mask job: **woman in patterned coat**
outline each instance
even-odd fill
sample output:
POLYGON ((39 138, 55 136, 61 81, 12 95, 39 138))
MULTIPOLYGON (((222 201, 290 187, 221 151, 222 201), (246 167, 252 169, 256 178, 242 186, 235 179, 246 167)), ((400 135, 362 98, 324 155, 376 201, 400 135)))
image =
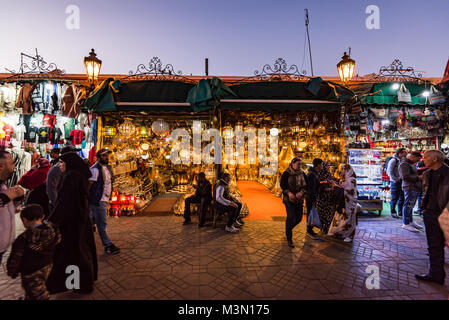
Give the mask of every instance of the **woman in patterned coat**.
POLYGON ((345 242, 352 242, 355 235, 357 215, 357 191, 356 176, 352 168, 349 164, 343 164, 340 169, 340 174, 341 178, 340 183, 344 190, 345 208, 341 213, 336 213, 333 219, 328 235, 344 239, 345 242))

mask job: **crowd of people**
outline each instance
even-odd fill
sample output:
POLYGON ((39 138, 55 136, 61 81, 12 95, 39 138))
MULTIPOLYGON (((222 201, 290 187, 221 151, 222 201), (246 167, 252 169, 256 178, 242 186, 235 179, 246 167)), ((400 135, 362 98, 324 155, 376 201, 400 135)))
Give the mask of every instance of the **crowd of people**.
POLYGON ((8 189, 5 183, 12 175, 15 169, 14 159, 11 154, 0 150, 0 264, 4 254, 12 245, 11 252, 7 261, 7 274, 14 279, 20 274, 26 300, 46 300, 53 294, 69 290, 66 281, 68 268, 77 267, 79 274, 79 284, 72 288, 75 292, 91 293, 98 274, 97 253, 94 237, 94 233, 97 229, 106 254, 118 254, 121 250, 113 244, 106 231, 109 198, 112 192, 112 174, 108 165, 110 150, 102 149, 97 152, 97 161, 91 168, 78 154, 79 150, 72 146, 67 146, 60 150, 54 149, 51 153, 52 161, 42 158, 18 181, 18 185, 8 189), (26 231, 15 238, 15 215, 18 211, 26 231))
POLYGON ((322 160, 317 158, 313 160, 313 165, 306 174, 302 169, 302 160, 295 157, 282 175, 280 184, 283 191, 283 202, 285 206, 287 215, 286 224, 286 236, 288 246, 293 248, 292 233, 293 228, 301 222, 303 214, 304 202, 306 205, 307 215, 307 236, 315 240, 321 239, 314 229, 315 227, 319 228, 322 234, 326 234, 350 243, 355 236, 357 208, 357 193, 356 176, 350 164, 343 164, 337 171, 335 176, 331 174, 329 165, 322 160))
MULTIPOLYGON (((91 168, 77 153, 77 149, 68 145, 61 150, 53 149, 51 162, 42 158, 19 181, 17 186, 8 189, 5 183, 12 175, 15 169, 14 158, 7 151, 0 151, 0 263, 5 252, 12 246, 7 263, 7 272, 12 278, 21 277, 26 299, 33 300, 49 299, 50 294, 67 291, 67 268, 74 265, 79 269, 80 283, 75 292, 91 293, 98 274, 97 253, 94 236, 97 229, 106 254, 117 254, 121 250, 113 244, 106 231, 109 200, 112 192, 113 176, 108 165, 110 150, 102 149, 97 152, 97 161, 91 168), (26 231, 15 238, 15 215, 18 211, 26 231), (24 209, 19 209, 24 202, 24 209)), ((307 173, 303 171, 301 158, 294 158, 281 176, 282 200, 286 210, 285 234, 288 246, 294 248, 293 229, 302 221, 304 206, 307 212, 307 236, 314 240, 325 239, 313 230, 318 227, 323 235, 334 237, 348 243, 353 241, 356 231, 358 206, 356 176, 350 164, 343 164, 332 175, 329 164, 318 158, 314 160, 307 173)), ((413 222, 413 209, 418 200, 423 217, 428 244, 430 267, 428 273, 415 276, 420 280, 443 284, 445 280, 444 261, 445 238, 438 219, 443 210, 449 210, 449 167, 445 163, 445 154, 437 150, 428 150, 423 154, 399 149, 394 157, 388 162, 387 171, 391 181, 391 215, 395 218, 402 216, 402 228, 416 233, 424 227, 413 222)), ((192 224, 190 204, 199 204, 199 228, 205 225, 207 213, 212 204, 216 215, 227 215, 225 231, 234 234, 238 233, 244 223, 241 213, 242 203, 232 195, 229 186, 231 175, 225 172, 213 187, 203 172, 197 176, 196 193, 185 200, 184 225, 192 224)))

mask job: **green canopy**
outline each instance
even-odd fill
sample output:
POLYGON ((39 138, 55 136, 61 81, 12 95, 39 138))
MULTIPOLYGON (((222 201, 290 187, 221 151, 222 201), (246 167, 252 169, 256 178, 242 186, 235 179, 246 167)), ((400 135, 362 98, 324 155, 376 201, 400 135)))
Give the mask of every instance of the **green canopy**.
MULTIPOLYGON (((397 89, 394 89, 393 86, 394 82, 385 82, 373 84, 370 93, 374 93, 371 95, 365 95, 360 97, 360 102, 363 104, 382 104, 399 105, 403 105, 404 103, 398 101, 397 89)), ((429 99, 422 95, 424 91, 430 91, 430 84, 403 83, 410 92, 411 96, 411 101, 408 105, 421 105, 430 104, 429 99)))
POLYGON ((230 86, 231 90, 237 94, 236 98, 230 97, 226 99, 222 99, 220 105, 221 109, 258 110, 271 110, 286 111, 290 110, 294 111, 301 110, 308 111, 312 110, 321 111, 333 111, 338 110, 341 106, 341 102, 351 99, 355 95, 352 91, 337 84, 324 81, 320 78, 313 78, 307 82, 281 81, 272 81, 252 82, 230 86))
POLYGON ((186 101, 192 105, 195 112, 209 110, 213 109, 220 104, 220 98, 228 96, 236 96, 235 93, 218 78, 214 77, 211 79, 204 79, 200 80, 198 84, 193 88, 189 92, 186 101))
POLYGON ((114 100, 113 91, 118 90, 120 86, 120 82, 118 80, 116 81, 112 78, 108 78, 99 85, 94 90, 85 101, 83 107, 87 109, 90 112, 96 112, 117 111, 117 109, 114 100))

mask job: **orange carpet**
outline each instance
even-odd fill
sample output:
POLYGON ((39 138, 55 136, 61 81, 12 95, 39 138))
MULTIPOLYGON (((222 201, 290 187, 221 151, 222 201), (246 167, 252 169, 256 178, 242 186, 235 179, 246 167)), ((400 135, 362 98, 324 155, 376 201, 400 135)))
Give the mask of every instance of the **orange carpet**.
POLYGON ((249 211, 249 215, 244 220, 268 220, 273 221, 272 217, 285 217, 286 215, 285 208, 280 197, 276 197, 273 193, 260 183, 253 181, 238 181, 237 183, 238 187, 242 194, 242 201, 247 204, 249 211))

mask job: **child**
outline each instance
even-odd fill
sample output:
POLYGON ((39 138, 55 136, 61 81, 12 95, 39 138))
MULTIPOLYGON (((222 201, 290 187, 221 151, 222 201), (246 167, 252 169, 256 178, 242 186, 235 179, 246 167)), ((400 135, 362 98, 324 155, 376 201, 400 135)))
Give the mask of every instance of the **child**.
POLYGON ((41 206, 36 204, 32 204, 25 207, 20 214, 21 219, 26 229, 13 243, 11 253, 7 262, 7 269, 9 277, 16 278, 20 272, 22 280, 22 285, 25 291, 25 300, 49 300, 50 296, 46 286, 46 282, 52 268, 53 256, 56 246, 61 240, 61 236, 56 227, 49 222, 43 222, 44 212, 41 206))

